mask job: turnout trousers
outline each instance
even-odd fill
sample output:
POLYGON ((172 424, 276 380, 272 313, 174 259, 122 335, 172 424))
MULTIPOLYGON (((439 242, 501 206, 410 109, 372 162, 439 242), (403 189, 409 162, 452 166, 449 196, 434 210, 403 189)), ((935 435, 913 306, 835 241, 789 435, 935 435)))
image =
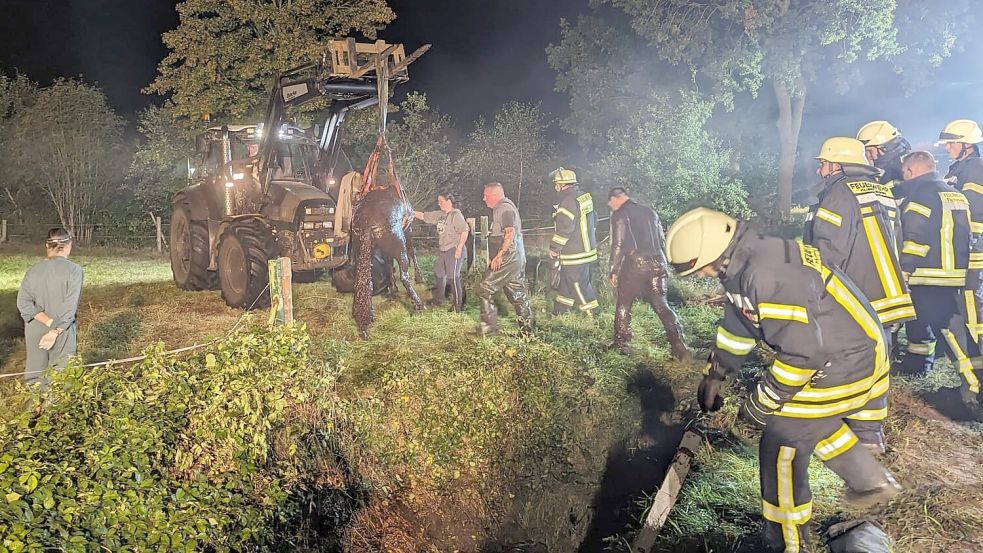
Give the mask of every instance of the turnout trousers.
POLYGON ((583 265, 559 266, 559 285, 554 302, 554 315, 565 314, 575 307, 586 314, 599 306, 596 291, 591 282, 591 264, 581 264, 583 265))
POLYGON ((911 286, 911 295, 917 314, 917 319, 906 323, 908 342, 907 350, 899 368, 903 373, 924 375, 932 366, 938 341, 941 339, 946 354, 962 376, 970 390, 979 393, 979 380, 974 371, 972 356, 978 356, 978 346, 973 338, 971 321, 975 316, 974 292, 955 287, 927 286, 911 286))
POLYGON ((498 270, 489 270, 479 285, 478 295, 480 300, 480 316, 479 333, 483 335, 490 335, 497 332, 497 309, 494 302, 494 295, 500 290, 504 291, 507 298, 515 309, 521 331, 528 333, 532 331, 532 313, 525 278, 525 257, 513 254, 505 259, 498 270))
POLYGON ((685 343, 683 328, 675 313, 670 307, 666 299, 667 283, 667 273, 663 264, 652 258, 638 257, 625 259, 618 274, 617 298, 614 325, 614 347, 625 348, 633 337, 630 327, 633 303, 640 299, 649 305, 658 316, 664 328, 674 357, 679 360, 690 360, 692 356, 685 343))
POLYGON ((808 469, 811 458, 814 453, 854 491, 863 492, 874 490, 890 480, 890 475, 864 447, 857 447, 858 440, 842 417, 803 419, 780 416, 773 416, 764 429, 759 446, 760 478, 764 524, 763 541, 766 551, 773 553, 797 553, 801 551, 808 535, 808 524, 812 515, 812 500, 808 469))

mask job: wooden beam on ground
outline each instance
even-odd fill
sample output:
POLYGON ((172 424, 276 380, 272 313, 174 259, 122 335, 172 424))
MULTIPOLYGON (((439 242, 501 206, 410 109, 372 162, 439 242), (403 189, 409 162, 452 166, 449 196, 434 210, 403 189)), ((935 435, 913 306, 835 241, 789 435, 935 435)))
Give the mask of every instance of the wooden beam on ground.
POLYGON ((269 277, 271 302, 270 325, 285 325, 293 322, 292 287, 292 266, 290 257, 282 257, 269 260, 269 277))
POLYGON ((662 484, 657 492, 643 526, 636 537, 631 548, 632 553, 649 553, 661 529, 668 517, 670 511, 677 499, 685 478, 689 471, 692 460, 703 443, 703 436, 695 430, 688 430, 683 435, 679 446, 662 484))

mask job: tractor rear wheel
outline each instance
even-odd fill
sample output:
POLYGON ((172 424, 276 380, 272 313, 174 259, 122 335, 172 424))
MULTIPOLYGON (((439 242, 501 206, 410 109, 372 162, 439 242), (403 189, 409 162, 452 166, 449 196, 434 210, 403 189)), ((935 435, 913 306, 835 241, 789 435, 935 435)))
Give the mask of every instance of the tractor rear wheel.
POLYGON ((268 260, 278 257, 277 245, 270 226, 258 219, 247 219, 234 222, 225 229, 220 238, 218 257, 218 270, 223 300, 231 307, 246 309, 266 308, 270 306, 268 260))
POLYGON ((173 278, 178 288, 195 291, 216 289, 218 278, 215 272, 207 270, 210 261, 208 229, 206 223, 191 220, 189 209, 182 204, 176 204, 172 215, 170 229, 170 260, 173 278))

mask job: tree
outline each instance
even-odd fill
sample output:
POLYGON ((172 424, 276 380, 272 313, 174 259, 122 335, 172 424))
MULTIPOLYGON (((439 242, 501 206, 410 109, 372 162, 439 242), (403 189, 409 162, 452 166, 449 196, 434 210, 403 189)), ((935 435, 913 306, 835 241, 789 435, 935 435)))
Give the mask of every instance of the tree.
MULTIPOLYGON (((502 183, 507 193, 521 209, 524 188, 534 183, 544 183, 554 156, 554 146, 547 136, 548 123, 539 105, 525 104, 513 101, 503 106, 495 115, 490 126, 482 117, 478 121, 458 159, 458 172, 464 179, 476 184, 494 181, 502 183)), ((531 200, 526 207, 538 209, 544 207, 531 200)), ((533 195, 534 199, 541 199, 541 195, 533 195)))
POLYGON ((82 243, 90 240, 97 213, 107 202, 109 193, 120 184, 126 161, 126 152, 122 141, 123 121, 108 105, 104 94, 100 89, 73 79, 61 79, 39 91, 32 104, 18 111, 9 123, 6 144, 16 179, 33 190, 43 191, 54 207, 62 225, 71 230, 82 243))
MULTIPOLYGON (((735 94, 746 90, 756 97, 766 83, 770 84, 775 100, 779 141, 778 207, 783 217, 790 215, 792 180, 802 118, 809 87, 818 80, 836 80, 844 91, 851 83, 847 77, 850 65, 862 59, 869 61, 884 59, 900 63, 905 61, 905 39, 915 46, 917 61, 937 65, 950 54, 953 45, 949 37, 958 29, 965 28, 969 2, 961 0, 940 6, 915 0, 842 0, 822 2, 779 0, 598 0, 598 4, 612 4, 631 17, 633 30, 650 42, 655 53, 668 62, 691 68, 697 83, 709 82, 717 98, 733 109, 735 94), (942 40, 933 41, 919 32, 911 13, 931 20, 952 22, 942 40)), ((936 24, 921 22, 930 27, 936 24)))
MULTIPOLYGON (((9 142, 10 125, 16 115, 33 103, 38 93, 38 85, 20 73, 12 78, 0 73, 0 150, 10 153, 12 146, 9 142)), ((15 167, 10 164, 1 164, 0 169, 0 180, 3 184, 0 193, 0 212, 12 215, 16 219, 23 219, 29 211, 33 211, 37 202, 35 194, 31 194, 19 181, 15 167)))
MULTIPOLYGON (((187 0, 177 6, 180 22, 175 30, 164 33, 163 40, 170 52, 159 65, 157 78, 144 92, 170 95, 175 116, 188 122, 198 121, 204 113, 212 114, 217 119, 229 121, 253 120, 265 107, 272 79, 276 73, 309 62, 318 61, 326 49, 328 40, 355 32, 373 38, 380 27, 396 17, 384 0, 191 0, 187 0)), ((324 106, 316 102, 307 107, 312 110, 324 106)))
POLYGON ((398 119, 389 125, 387 135, 394 155, 397 172, 404 190, 412 203, 420 206, 433 204, 436 195, 447 188, 454 173, 451 157, 451 142, 449 136, 452 124, 450 118, 427 104, 427 96, 422 93, 410 93, 399 106, 397 114, 398 119))
POLYGON ((142 221, 144 213, 169 214, 173 195, 188 183, 188 162, 195 154, 192 147, 194 143, 192 134, 175 125, 170 105, 164 107, 150 106, 139 113, 137 129, 142 136, 141 144, 135 152, 126 179, 126 186, 134 198, 142 221))
POLYGON ((738 179, 724 177, 731 160, 731 153, 703 127, 713 111, 713 103, 700 99, 696 94, 684 94, 675 100, 666 95, 652 95, 647 108, 629 125, 616 128, 609 136, 610 151, 599 163, 600 170, 611 177, 612 184, 626 187, 634 198, 654 207, 665 218, 671 220, 687 209, 700 205, 714 207, 736 216, 748 216, 747 193, 738 179))

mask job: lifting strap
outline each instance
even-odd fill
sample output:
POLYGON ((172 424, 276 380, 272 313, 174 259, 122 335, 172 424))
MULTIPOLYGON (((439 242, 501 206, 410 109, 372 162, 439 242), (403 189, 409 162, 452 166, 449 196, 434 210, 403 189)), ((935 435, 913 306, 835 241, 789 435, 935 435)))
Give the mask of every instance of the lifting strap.
POLYGON ((382 188, 386 188, 386 186, 379 186, 377 175, 379 168, 380 155, 385 152, 388 162, 387 174, 389 186, 394 188, 397 195, 400 199, 404 199, 402 194, 400 182, 396 174, 393 155, 384 133, 380 133, 376 146, 369 157, 363 175, 363 180, 361 189, 358 194, 359 199, 371 191, 382 188))

